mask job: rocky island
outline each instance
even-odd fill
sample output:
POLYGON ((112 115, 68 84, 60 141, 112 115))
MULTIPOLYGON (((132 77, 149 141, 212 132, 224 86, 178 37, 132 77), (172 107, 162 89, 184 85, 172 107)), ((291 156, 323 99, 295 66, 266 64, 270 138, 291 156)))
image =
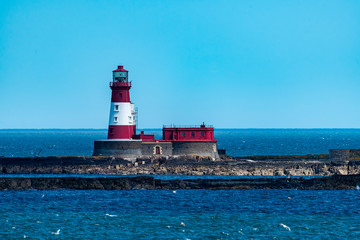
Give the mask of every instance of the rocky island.
POLYGON ((97 156, 88 157, 80 156, 40 157, 17 157, 13 158, 5 157, 0 157, 0 190, 39 189, 59 189, 63 188, 74 189, 117 189, 121 190, 138 189, 257 189, 282 189, 286 188, 307 189, 352 189, 359 188, 360 182, 360 158, 357 150, 331 150, 330 154, 312 155, 251 156, 247 157, 233 157, 222 154, 221 159, 215 161, 211 158, 192 155, 168 157, 156 157, 136 158, 131 161, 122 158, 97 156), (90 178, 76 177, 38 177, 30 176, 18 178, 14 177, 7 177, 11 174, 103 174, 126 175, 195 175, 199 177, 189 180, 162 180, 147 176, 131 177, 94 177, 90 178), (285 176, 282 178, 252 178, 230 179, 201 179, 201 175, 267 176, 285 176), (290 176, 325 176, 310 179, 294 178, 290 176))
POLYGON ((328 176, 336 174, 341 175, 349 175, 360 174, 360 155, 345 151, 345 154, 339 154, 339 150, 334 151, 330 151, 330 154, 313 155, 290 155, 268 156, 231 157, 223 154, 220 159, 215 161, 209 157, 201 157, 193 155, 168 157, 156 157, 136 158, 131 161, 118 157, 92 156, 93 157, 75 156, 47 157, 18 157, 12 158, 4 157, 0 157, 0 173, 5 174, 107 174, 130 175, 214 175, 263 176, 328 176))

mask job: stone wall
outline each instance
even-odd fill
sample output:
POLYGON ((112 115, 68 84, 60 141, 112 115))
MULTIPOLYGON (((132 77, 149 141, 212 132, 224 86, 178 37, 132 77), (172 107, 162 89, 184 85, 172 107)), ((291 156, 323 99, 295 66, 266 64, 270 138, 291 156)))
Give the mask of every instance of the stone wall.
POLYGON ((162 156, 170 156, 173 154, 172 147, 172 143, 170 142, 142 142, 141 149, 142 155, 145 156, 151 156, 155 155, 162 156), (160 154, 156 154, 156 150, 157 146, 159 148, 160 154))
POLYGON ((219 156, 217 150, 217 142, 215 141, 174 141, 173 144, 173 155, 195 155, 207 157, 205 156, 208 156, 218 160, 219 156))
POLYGON ((217 146, 216 141, 192 141, 156 142, 128 141, 100 140, 94 142, 94 156, 120 156, 126 158, 134 158, 142 156, 162 156, 185 155, 195 155, 203 157, 210 157, 214 159, 218 159, 219 155, 217 151, 217 146), (158 153, 156 150, 158 147, 158 153))
POLYGON ((350 159, 360 159, 360 149, 351 149, 349 150, 350 154, 350 159))
POLYGON ((128 157, 132 158, 134 157, 141 156, 142 155, 141 148, 142 141, 120 141, 104 140, 100 140, 98 141, 94 141, 94 151, 93 155, 96 156, 117 156, 128 157))

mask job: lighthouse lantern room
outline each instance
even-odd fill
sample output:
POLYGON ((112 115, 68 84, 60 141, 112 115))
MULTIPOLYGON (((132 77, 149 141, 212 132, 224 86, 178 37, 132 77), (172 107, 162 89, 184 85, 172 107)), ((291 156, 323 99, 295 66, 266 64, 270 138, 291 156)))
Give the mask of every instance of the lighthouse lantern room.
POLYGON ((122 66, 118 66, 118 68, 113 71, 113 81, 109 83, 112 91, 109 124, 108 135, 108 139, 119 139, 128 140, 132 139, 132 136, 136 134, 136 112, 133 104, 130 100, 130 94, 131 82, 128 81, 128 71, 122 66))

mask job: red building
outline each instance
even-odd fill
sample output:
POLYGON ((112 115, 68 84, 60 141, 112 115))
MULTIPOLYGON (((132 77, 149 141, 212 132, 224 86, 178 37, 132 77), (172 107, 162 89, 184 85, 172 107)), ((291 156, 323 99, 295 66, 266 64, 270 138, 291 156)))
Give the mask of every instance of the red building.
POLYGON ((194 126, 177 126, 173 125, 169 126, 163 126, 163 140, 166 141, 214 141, 214 130, 213 126, 207 126, 203 123, 200 127, 194 126))

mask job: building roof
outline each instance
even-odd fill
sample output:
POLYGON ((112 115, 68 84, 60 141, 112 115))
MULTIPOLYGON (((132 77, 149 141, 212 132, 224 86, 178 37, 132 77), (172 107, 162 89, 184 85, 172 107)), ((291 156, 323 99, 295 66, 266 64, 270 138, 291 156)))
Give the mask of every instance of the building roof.
POLYGON ((112 72, 128 72, 127 69, 126 71, 122 65, 119 65, 117 69, 112 72))

